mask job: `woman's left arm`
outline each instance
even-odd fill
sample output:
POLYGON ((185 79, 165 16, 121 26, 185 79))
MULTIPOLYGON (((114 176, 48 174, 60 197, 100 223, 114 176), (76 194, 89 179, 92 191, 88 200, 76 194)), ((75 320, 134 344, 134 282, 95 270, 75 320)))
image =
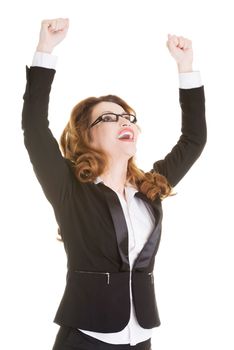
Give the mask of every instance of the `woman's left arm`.
POLYGON ((207 134, 206 130, 205 109, 205 104, 204 87, 199 84, 199 75, 192 71, 193 53, 191 40, 181 37, 168 35, 167 45, 170 52, 177 64, 180 77, 181 86, 179 90, 179 98, 182 114, 182 133, 177 143, 165 158, 154 163, 152 171, 158 172, 166 177, 170 184, 174 187, 188 171, 200 155, 206 143, 206 138, 207 134))

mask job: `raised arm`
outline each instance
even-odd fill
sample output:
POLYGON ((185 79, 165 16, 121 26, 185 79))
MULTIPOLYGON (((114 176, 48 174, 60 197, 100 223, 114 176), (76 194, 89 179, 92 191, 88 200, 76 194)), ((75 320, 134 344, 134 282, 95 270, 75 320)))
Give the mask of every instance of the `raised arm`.
POLYGON ((179 100, 182 113, 182 124, 181 131, 182 133, 177 143, 167 155, 165 158, 154 163, 152 171, 156 171, 165 176, 173 187, 179 182, 199 157, 206 143, 206 135, 205 104, 204 87, 197 83, 192 81, 193 76, 192 69, 193 53, 192 46, 192 42, 186 38, 168 35, 167 45, 170 52, 177 64, 178 69, 183 88, 179 88, 179 100))
MULTIPOLYGON (((22 127, 24 135, 24 143, 27 149, 35 173, 47 198, 53 206, 59 206, 72 190, 73 176, 68 161, 64 159, 60 151, 59 146, 50 129, 49 128, 48 113, 49 95, 56 70, 43 67, 34 66, 30 68, 26 67, 27 79, 26 89, 24 95, 24 102, 22 116, 22 127)), ((55 46, 65 38, 68 28, 68 20, 64 19, 48 20, 42 21, 39 42, 36 50, 42 53, 50 54, 55 46)))

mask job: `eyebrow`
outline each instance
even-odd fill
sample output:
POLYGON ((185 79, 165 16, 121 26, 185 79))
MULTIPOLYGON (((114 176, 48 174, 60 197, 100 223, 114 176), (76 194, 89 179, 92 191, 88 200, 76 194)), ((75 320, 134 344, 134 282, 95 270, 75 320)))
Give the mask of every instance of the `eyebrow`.
POLYGON ((127 114, 125 113, 129 114, 125 111, 121 112, 122 113, 118 113, 111 111, 104 111, 102 114, 110 113, 115 114, 121 114, 119 115, 123 114, 127 114))
POLYGON ((105 111, 101 114, 110 113, 114 113, 116 112, 110 111, 105 111))

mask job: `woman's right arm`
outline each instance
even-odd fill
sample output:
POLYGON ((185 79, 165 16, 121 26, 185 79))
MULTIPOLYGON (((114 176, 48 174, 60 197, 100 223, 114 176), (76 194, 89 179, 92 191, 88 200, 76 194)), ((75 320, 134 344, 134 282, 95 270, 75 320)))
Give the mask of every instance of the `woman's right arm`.
MULTIPOLYGON (((24 102, 22 116, 22 127, 24 134, 24 142, 28 152, 35 173, 47 198, 53 206, 59 206, 72 189, 72 176, 70 167, 62 155, 57 142, 49 128, 48 111, 49 98, 51 87, 55 73, 54 69, 34 66, 36 67, 26 68, 27 78, 26 89, 24 95, 24 102)), ((66 35, 68 27, 68 20, 60 19, 56 20, 48 20, 42 22, 39 42, 37 47, 37 51, 43 52, 48 54, 52 52, 55 45, 62 41, 66 35)))

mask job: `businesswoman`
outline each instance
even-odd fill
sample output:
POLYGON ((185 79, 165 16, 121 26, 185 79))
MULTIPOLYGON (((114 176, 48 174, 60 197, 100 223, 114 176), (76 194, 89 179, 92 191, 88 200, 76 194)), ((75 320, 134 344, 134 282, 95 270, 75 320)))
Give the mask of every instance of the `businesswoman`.
POLYGON ((135 111, 121 98, 111 95, 87 98, 75 106, 60 139, 61 150, 49 127, 48 114, 49 95, 55 72, 55 58, 52 54, 53 48, 65 38, 69 24, 68 19, 42 20, 39 42, 31 67, 26 69, 27 80, 22 117, 22 127, 24 134, 24 141, 35 173, 49 202, 53 208, 67 256, 67 276, 65 290, 54 320, 60 327, 52 350, 90 349, 123 350, 128 349, 147 350, 151 349, 152 330, 160 324, 154 288, 154 262, 161 236, 162 206, 162 199, 170 195, 173 188, 187 172, 200 155, 206 142, 205 100, 199 72, 192 72, 193 51, 191 41, 183 37, 169 35, 167 45, 178 66, 180 82, 179 99, 182 112, 182 132, 177 143, 164 159, 156 161, 150 171, 146 173, 139 169, 134 162, 134 158, 139 130, 135 111))

